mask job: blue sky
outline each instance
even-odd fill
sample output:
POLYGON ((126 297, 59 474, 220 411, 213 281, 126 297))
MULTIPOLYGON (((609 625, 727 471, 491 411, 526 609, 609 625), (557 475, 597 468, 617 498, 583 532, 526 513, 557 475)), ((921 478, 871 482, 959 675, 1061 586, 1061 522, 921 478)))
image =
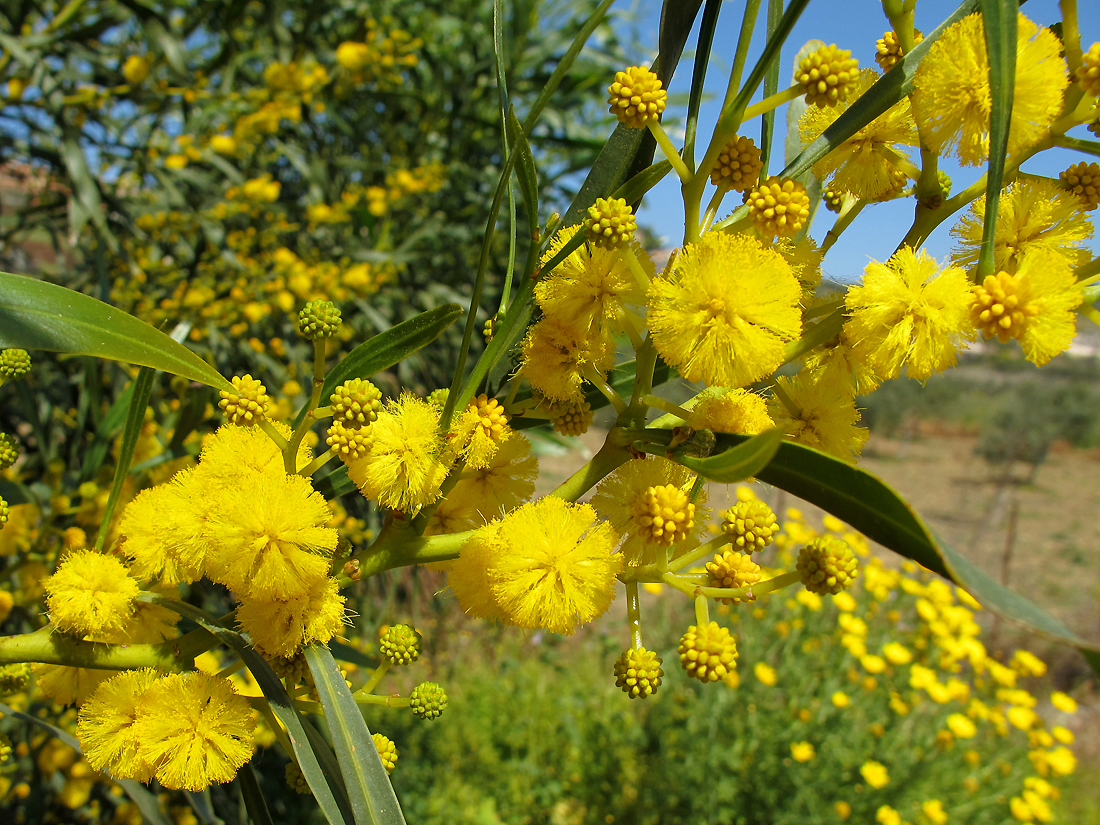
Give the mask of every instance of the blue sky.
MULTIPOLYGON (((779 89, 790 85, 794 56, 806 41, 816 38, 852 51, 862 67, 878 68, 874 62, 875 41, 890 27, 878 0, 814 0, 803 14, 782 53, 779 89)), ((865 208, 828 254, 823 267, 826 276, 839 281, 859 280, 867 261, 887 259, 912 222, 913 202, 911 198, 865 208)), ((697 154, 701 154, 718 114, 741 21, 744 2, 737 0, 723 3, 705 89, 713 96, 701 107, 697 154)), ((639 219, 665 238, 666 246, 679 246, 683 236, 682 203, 678 180, 671 174, 644 199, 639 219)), ((1069 150, 1054 149, 1025 162, 1023 171, 1052 176, 1079 160, 1096 160, 1069 150)), ((637 0, 624 6, 635 10, 640 43, 656 44, 661 0, 637 0)), ((958 6, 957 0, 919 0, 916 6, 916 26, 928 33, 958 6)), ((1079 0, 1079 23, 1085 48, 1100 38, 1100 4, 1090 0, 1079 0)), ((683 95, 684 101, 689 90, 697 31, 693 31, 669 93, 683 95)), ((1057 0, 1030 0, 1020 10, 1039 25, 1048 25, 1060 19, 1057 0)), ((941 260, 950 252, 952 241, 948 231, 954 220, 950 218, 933 233, 924 248, 941 260)), ((956 191, 974 182, 983 170, 957 167, 949 160, 941 165, 951 177, 956 191)), ((835 215, 819 208, 810 234, 820 242, 832 225, 835 215)), ((785 133, 785 116, 776 118, 777 152, 769 171, 777 174, 784 166, 781 149, 785 133)), ((748 67, 755 62, 764 41, 765 2, 760 14, 748 67)), ((750 123, 743 132, 759 140, 759 120, 750 123)), ((741 202, 735 194, 723 203, 723 214, 741 202)), ((655 53, 637 55, 637 64, 648 64, 655 53)), ((1086 138, 1092 137, 1082 126, 1070 134, 1086 138)))

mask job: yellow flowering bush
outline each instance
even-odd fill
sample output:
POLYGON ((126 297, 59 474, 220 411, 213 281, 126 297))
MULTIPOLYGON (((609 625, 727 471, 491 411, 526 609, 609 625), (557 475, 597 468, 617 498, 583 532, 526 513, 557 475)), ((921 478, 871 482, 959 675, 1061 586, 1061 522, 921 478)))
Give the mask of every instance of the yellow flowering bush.
MULTIPOLYGON (((404 822, 391 779, 401 742, 371 733, 363 710, 399 709, 429 723, 451 714, 445 686, 392 668, 434 677, 419 645, 445 631, 356 627, 356 611, 384 592, 384 611, 416 611, 395 598, 401 578, 431 575, 469 617, 537 634, 571 637, 608 614, 624 618, 628 642, 606 674, 629 700, 652 706, 688 690, 741 691, 796 720, 766 740, 785 772, 765 806, 814 795, 814 816, 942 823, 972 807, 990 820, 1046 821, 1059 779, 1076 770, 1070 730, 1050 728, 1026 683, 1046 666, 1025 650, 1000 659, 982 645, 979 608, 1096 656, 1100 643, 1075 634, 940 540, 892 489, 856 466, 867 438, 856 396, 903 374, 922 380, 953 366, 962 347, 980 338, 1017 341, 1023 358, 1040 367, 1070 347, 1080 317, 1099 322, 1087 187, 1020 172, 1026 159, 1056 144, 1093 152, 1095 144, 1067 134, 1096 118, 1095 85, 1069 0, 1061 36, 989 3, 982 17, 967 4, 918 43, 912 8, 883 4, 893 32, 888 74, 859 69, 851 50, 825 44, 798 55, 793 86, 753 99, 806 2, 791 3, 748 74, 744 65, 758 4, 749 4, 736 63, 712 134, 698 134, 700 94, 689 97, 683 147, 663 125, 673 103, 666 92, 694 19, 666 14, 657 63, 607 73, 609 113, 618 123, 562 218, 547 181, 575 169, 544 152, 555 94, 562 106, 586 88, 579 55, 608 10, 569 23, 569 43, 539 92, 506 61, 503 8, 492 8, 493 148, 467 134, 465 167, 431 130, 456 118, 455 101, 427 103, 438 63, 429 13, 415 36, 389 20, 358 20, 349 12, 280 18, 266 59, 230 61, 239 43, 262 39, 270 23, 251 3, 236 11, 223 54, 178 89, 183 45, 200 25, 182 12, 152 26, 164 57, 114 58, 121 85, 90 84, 29 24, 16 64, 37 63, 38 98, 21 88, 16 109, 37 100, 58 122, 72 234, 88 230, 99 298, 28 276, 0 274, 0 389, 4 394, 0 536, 13 634, 0 638, 6 716, 45 727, 66 748, 70 809, 85 806, 96 771, 147 812, 158 805, 145 783, 191 793, 234 781, 253 820, 269 816, 254 753, 279 751, 284 785, 310 794, 327 822, 404 822), (821 289, 823 256, 866 207, 912 197, 915 218, 889 259, 868 264, 861 285, 821 289), (147 135, 143 149, 112 170, 120 207, 113 212, 72 132, 98 111, 95 130, 134 108, 147 135), (683 195, 683 243, 658 267, 636 237, 642 196, 673 174, 683 195), (709 486, 753 478, 827 510, 824 533, 744 490, 712 530, 709 486), (541 486, 533 441, 583 435, 604 407, 598 449, 562 481, 541 486), (750 147, 737 132, 790 103, 793 159, 775 170, 773 146, 750 147), (692 613, 659 633, 641 594, 661 589, 692 613), (921 249, 934 228, 963 210, 950 265, 921 249), (824 183, 840 213, 820 248, 807 234, 824 183), (400 322, 400 297, 440 265, 456 271, 425 286, 425 310, 400 322), (444 214, 464 229, 435 234, 423 272, 407 280, 419 239, 444 214), (954 196, 937 163, 949 153, 982 171, 954 196), (956 766, 935 793, 907 781, 931 762, 956 766), (1001 738, 1021 749, 991 765, 969 744, 1001 738), (1014 797, 967 801, 998 770, 1014 797), (902 572, 867 549, 870 540, 904 557, 902 572), (150 126, 166 98, 179 129, 150 126), (132 364, 131 372, 106 374, 96 358, 132 364), (824 661, 798 679, 800 653, 824 661), (314 48, 290 48, 291 22, 314 48), (735 187, 744 201, 723 217, 723 202, 735 187), (769 626, 769 603, 792 611, 769 626), (813 765, 829 763, 826 794, 813 765), (679 402, 661 386, 678 378, 679 402), (478 161, 493 171, 461 177, 478 161)), ((754 770, 759 737, 739 718, 727 727, 737 757, 725 770, 754 770)), ((58 31, 92 11, 77 0, 43 26, 58 31)), ((701 49, 712 46, 718 6, 703 13, 701 49)), ((691 771, 683 788, 721 779, 691 771)))

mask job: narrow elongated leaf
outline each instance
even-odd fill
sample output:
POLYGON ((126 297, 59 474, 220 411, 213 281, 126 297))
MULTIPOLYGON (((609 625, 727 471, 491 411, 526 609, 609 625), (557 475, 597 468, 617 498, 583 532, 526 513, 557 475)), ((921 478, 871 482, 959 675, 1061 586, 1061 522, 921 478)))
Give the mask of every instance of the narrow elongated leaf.
POLYGON ((13 506, 19 504, 28 503, 32 500, 24 486, 4 479, 0 479, 0 498, 3 498, 8 504, 13 506))
POLYGON ((672 164, 667 160, 663 160, 650 165, 614 190, 613 197, 625 199, 629 203, 633 204, 639 202, 645 193, 658 183, 672 171, 672 164))
MULTIPOLYGON (((1100 650, 1100 643, 1083 639, 1029 600, 997 582, 936 536, 900 496, 877 477, 822 452, 792 443, 782 443, 769 465, 755 474, 758 479, 791 493, 843 520, 867 537, 961 586, 992 612, 1056 641, 1071 644, 1083 650, 1100 650)), ((741 444, 750 440, 747 436, 721 435, 719 445, 741 444)))
POLYGON ((707 0, 703 11, 696 51, 688 103, 683 158, 689 169, 694 167, 694 153, 699 109, 702 101, 707 67, 710 61, 715 30, 721 6, 721 0, 707 0))
POLYGON ((92 444, 88 448, 85 454, 81 477, 83 481, 91 479, 99 469, 106 457, 111 440, 119 429, 124 425, 126 417, 135 388, 135 383, 131 382, 115 401, 97 427, 92 444))
POLYGON ((520 189, 528 216, 528 222, 531 236, 536 237, 539 230, 538 195, 537 171, 527 138, 512 108, 509 108, 506 119, 508 138, 511 143, 511 151, 518 154, 515 165, 515 171, 520 185, 520 189))
MULTIPOLYGON (((761 132, 760 147, 762 166, 762 177, 767 178, 771 160, 775 115, 776 110, 772 109, 762 115, 760 124, 761 132)), ((780 71, 780 54, 778 51, 768 67, 765 75, 763 93, 764 99, 774 95, 778 90, 780 71)), ((767 35, 769 40, 772 38, 782 18, 783 10, 783 0, 768 0, 767 17, 767 35)))
MULTIPOLYGON (((116 781, 136 805, 147 823, 151 825, 169 825, 161 812, 156 797, 140 783, 132 780, 116 780, 116 781)), ((14 709, 0 702, 0 714, 11 716, 42 727, 58 739, 81 753, 80 745, 77 739, 68 733, 41 719, 14 709)))
POLYGON ((432 342, 463 313, 463 308, 459 304, 451 303, 434 308, 400 323, 357 346, 335 366, 326 378, 322 392, 322 403, 326 403, 333 391, 343 382, 353 378, 367 378, 398 363, 432 342))
POLYGON ((1018 0, 982 0, 981 4, 989 66, 991 99, 990 132, 990 156, 988 165, 986 199, 982 244, 978 264, 978 276, 982 277, 994 273, 994 239, 999 209, 999 197, 1003 182, 1004 167, 1007 156, 1015 79, 1018 0))
POLYGON ((124 312, 80 293, 29 277, 0 272, 0 346, 92 356, 149 367, 185 377, 221 390, 233 390, 232 385, 200 357, 155 328, 124 312))
POLYGON ((153 386, 156 371, 147 367, 142 367, 133 383, 134 389, 131 399, 114 477, 95 542, 96 551, 101 551, 110 525, 114 509, 126 478, 137 441, 144 423, 144 418, 153 386))
POLYGON ((784 436, 783 429, 775 428, 752 437, 740 444, 708 457, 700 458, 687 455, 673 455, 676 461, 712 481, 723 483, 735 483, 759 474, 773 458, 779 448, 784 436))
POLYGON ((246 809, 253 825, 273 825, 273 821, 251 763, 247 763, 239 772, 237 777, 241 790, 246 809))
POLYGON ((348 475, 347 465, 342 465, 327 475, 315 480, 314 485, 316 490, 328 500, 340 497, 358 489, 348 475))
POLYGON ((188 604, 151 593, 143 594, 143 600, 171 610, 195 622, 226 644, 241 658, 258 683, 274 714, 285 727, 299 765, 321 809, 330 825, 355 825, 351 808, 333 753, 302 718, 279 678, 246 637, 219 624, 203 611, 188 604))
POLYGON ((316 685, 318 695, 324 708, 329 730, 351 802, 357 825, 405 825, 405 821, 389 779, 362 715, 331 652, 324 646, 313 643, 303 651, 316 685))

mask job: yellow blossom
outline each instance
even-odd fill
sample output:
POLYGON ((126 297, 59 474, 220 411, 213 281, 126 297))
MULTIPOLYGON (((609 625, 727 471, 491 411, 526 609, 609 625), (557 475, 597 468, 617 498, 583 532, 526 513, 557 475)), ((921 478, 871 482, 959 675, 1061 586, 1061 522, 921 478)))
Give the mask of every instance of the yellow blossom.
POLYGON ((690 411, 691 415, 687 422, 689 426, 695 429, 708 429, 717 432, 737 433, 755 435, 773 427, 774 423, 768 414, 766 400, 761 396, 750 391, 739 389, 708 388, 701 393, 690 411))
POLYGON ((553 402, 578 402, 583 400, 583 386, 586 376, 594 373, 602 379, 614 363, 614 348, 612 338, 573 320, 547 316, 529 329, 522 345, 523 358, 520 373, 537 390, 553 402))
POLYGON ((855 342, 854 355, 869 364, 882 379, 898 377, 904 364, 909 377, 922 380, 955 364, 959 348, 975 336, 969 320, 970 284, 963 270, 956 267, 941 268, 923 250, 916 252, 904 246, 885 264, 873 262, 867 266, 862 285, 850 288, 845 301, 851 316, 846 325, 846 337, 855 342))
POLYGON ((1060 691, 1056 691, 1051 694, 1050 699, 1051 703, 1057 710, 1071 714, 1076 712, 1078 706, 1076 701, 1066 693, 1060 691))
POLYGON ((812 760, 815 756, 815 751, 814 747, 811 743, 804 741, 790 744, 792 757, 796 761, 804 763, 812 760))
POLYGON ((242 630, 249 634, 256 648, 268 656, 291 657, 303 647, 314 642, 325 644, 343 628, 345 598, 340 595, 337 580, 323 577, 309 582, 305 593, 293 597, 265 599, 242 597, 236 611, 236 619, 242 630))
MULTIPOLYGON (((913 82, 912 101, 915 115, 923 127, 931 148, 942 154, 953 147, 963 165, 979 165, 989 157, 989 129, 992 100, 989 82, 990 71, 981 14, 974 13, 955 23, 936 41, 920 64, 913 82)), ((1017 56, 1008 152, 1012 156, 1041 138, 1061 111, 1063 91, 1068 83, 1065 61, 1060 57, 1060 40, 1048 29, 1039 27, 1021 14, 1017 19, 1017 56)))
POLYGON ((713 386, 739 388, 772 372, 783 361, 786 344, 801 335, 800 286, 783 258, 748 235, 713 232, 681 251, 669 275, 653 280, 649 292, 649 327, 658 352, 689 381, 702 380, 713 386))
POLYGON ((948 821, 948 816, 943 807, 943 803, 939 799, 926 800, 921 805, 922 811, 933 825, 945 825, 948 821))
POLYGON ((440 459, 443 446, 438 431, 439 411, 427 402, 409 393, 404 393, 398 399, 388 401, 376 420, 371 425, 371 437, 367 452, 359 458, 348 461, 349 476, 368 500, 374 500, 381 507, 405 513, 415 513, 439 497, 440 487, 449 469, 440 459))
POLYGON ((873 760, 867 760, 860 768, 860 772, 866 782, 872 787, 876 789, 880 789, 886 786, 889 782, 889 776, 887 768, 882 764, 873 760))
POLYGON ((122 630, 132 613, 134 601, 140 592, 137 581, 130 576, 126 566, 116 558, 91 551, 75 551, 66 556, 55 572, 45 583, 46 604, 52 624, 60 631, 81 635, 122 630))
POLYGON ((757 662, 754 667, 754 675, 761 683, 767 686, 774 686, 777 682, 777 674, 775 669, 763 662, 757 662))
POLYGON ((835 381, 817 380, 803 372, 790 379, 784 376, 776 379, 775 393, 769 401, 769 411, 778 426, 787 427, 788 437, 795 441, 849 461, 858 455, 869 434, 868 430, 858 426, 860 416, 849 388, 835 381))
POLYGON ((845 708, 850 704, 850 700, 847 694, 841 691, 835 691, 831 697, 831 701, 834 706, 838 708, 845 708))
MULTIPOLYGON (((916 130, 907 98, 903 99, 831 151, 813 167, 814 174, 823 181, 831 177, 830 187, 850 192, 858 198, 874 200, 890 195, 906 182, 907 170, 913 170, 908 154, 896 147, 918 145, 916 130)), ((808 145, 820 135, 878 80, 880 74, 870 69, 859 70, 858 86, 848 100, 827 108, 807 107, 799 122, 799 132, 803 146, 808 145)))
POLYGON ((899 813, 889 805, 882 805, 877 809, 875 818, 877 823, 881 825, 902 825, 902 821, 899 813))
POLYGON ((143 697, 160 676, 154 669, 145 669, 137 671, 123 671, 104 681, 81 707, 78 718, 77 734, 83 753, 93 767, 101 771, 109 771, 117 778, 147 782, 153 778, 154 767, 139 756, 140 741, 136 738, 135 721, 143 709, 143 697))
POLYGON ((946 721, 948 727, 954 736, 961 739, 971 738, 976 735, 977 729, 973 721, 965 715, 958 713, 954 713, 949 715, 946 721))

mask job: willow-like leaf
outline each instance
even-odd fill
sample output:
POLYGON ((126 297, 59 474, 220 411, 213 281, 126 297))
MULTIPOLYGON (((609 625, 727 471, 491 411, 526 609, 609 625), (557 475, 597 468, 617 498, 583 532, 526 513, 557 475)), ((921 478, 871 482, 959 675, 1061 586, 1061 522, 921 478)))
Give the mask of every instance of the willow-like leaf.
POLYGON ((113 513, 126 478, 137 442, 144 424, 145 415, 152 390, 156 371, 148 367, 142 367, 133 383, 134 388, 130 402, 114 477, 95 541, 95 549, 101 552, 112 519, 113 513))
POLYGON ((1015 80, 1018 0, 980 0, 988 55, 991 98, 990 132, 989 139, 990 156, 988 166, 983 235, 978 264, 978 278, 994 273, 994 241, 1008 145, 1015 80))
POLYGON ((130 363, 185 377, 221 390, 233 390, 232 385, 212 367, 195 354, 163 332, 116 308, 75 291, 26 276, 0 273, 0 346, 91 356, 130 363))
POLYGON ((303 651, 316 685, 317 692, 325 711, 325 718, 348 793, 357 825, 406 825, 400 806, 361 712, 350 691, 331 652, 324 645, 312 644, 303 651))

